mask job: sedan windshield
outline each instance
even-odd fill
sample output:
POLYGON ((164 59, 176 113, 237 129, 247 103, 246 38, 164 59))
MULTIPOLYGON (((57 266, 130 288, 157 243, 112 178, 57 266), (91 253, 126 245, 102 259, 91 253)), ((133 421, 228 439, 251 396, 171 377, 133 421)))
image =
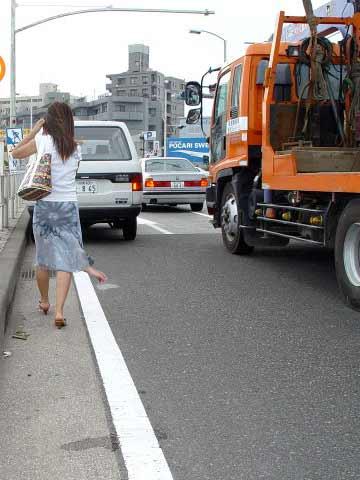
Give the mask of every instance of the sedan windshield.
POLYGON ((118 127, 103 126, 79 126, 75 128, 75 138, 80 144, 82 155, 82 159, 86 161, 90 161, 94 160, 98 161, 105 160, 131 160, 131 155, 128 143, 124 133, 122 129, 118 127))
POLYGON ((173 158, 164 159, 158 158, 160 159, 156 159, 146 160, 145 169, 146 172, 168 172, 172 171, 183 172, 198 172, 198 171, 191 162, 185 159, 181 159, 173 158))

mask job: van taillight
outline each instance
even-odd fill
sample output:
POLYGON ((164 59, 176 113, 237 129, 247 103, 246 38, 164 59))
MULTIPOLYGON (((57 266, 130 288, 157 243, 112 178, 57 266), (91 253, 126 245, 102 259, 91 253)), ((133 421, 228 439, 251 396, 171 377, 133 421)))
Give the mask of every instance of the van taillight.
POLYGON ((132 191, 142 191, 143 187, 143 181, 141 172, 136 174, 132 174, 131 177, 132 191))

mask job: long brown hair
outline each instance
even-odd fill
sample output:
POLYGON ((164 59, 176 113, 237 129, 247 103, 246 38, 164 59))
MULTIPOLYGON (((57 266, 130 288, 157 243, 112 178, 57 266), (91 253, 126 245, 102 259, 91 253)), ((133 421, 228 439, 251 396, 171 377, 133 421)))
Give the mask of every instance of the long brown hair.
POLYGON ((77 147, 77 144, 74 138, 74 123, 72 111, 68 104, 60 102, 54 102, 48 109, 43 128, 46 133, 52 136, 56 149, 63 160, 64 161, 68 159, 73 153, 77 147))

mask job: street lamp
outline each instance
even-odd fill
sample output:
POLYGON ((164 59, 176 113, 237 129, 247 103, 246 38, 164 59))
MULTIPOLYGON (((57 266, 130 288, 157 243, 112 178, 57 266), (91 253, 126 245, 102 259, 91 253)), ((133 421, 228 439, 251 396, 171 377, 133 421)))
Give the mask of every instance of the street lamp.
POLYGON ((208 31, 206 30, 202 30, 192 29, 188 32, 192 34, 197 34, 206 33, 210 35, 214 36, 222 40, 223 42, 223 51, 224 63, 228 62, 227 61, 227 43, 226 39, 219 35, 213 32, 208 31))
POLYGON ((13 127, 16 121, 15 104, 16 78, 16 43, 15 38, 17 33, 47 22, 64 17, 88 13, 107 12, 155 13, 176 14, 198 14, 207 16, 215 13, 214 11, 206 10, 183 10, 161 9, 131 8, 115 8, 111 6, 103 7, 99 7, 77 11, 67 12, 49 17, 35 22, 15 30, 16 0, 11 0, 11 56, 10 79, 10 123, 13 127))

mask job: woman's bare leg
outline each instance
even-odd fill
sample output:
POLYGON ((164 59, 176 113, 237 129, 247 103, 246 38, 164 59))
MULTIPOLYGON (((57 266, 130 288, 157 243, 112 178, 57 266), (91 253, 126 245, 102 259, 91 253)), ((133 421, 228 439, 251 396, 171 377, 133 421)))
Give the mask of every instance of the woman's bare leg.
POLYGON ((37 267, 36 272, 36 276, 38 288, 40 292, 40 300, 41 304, 48 304, 49 302, 49 296, 48 298, 49 290, 49 272, 48 270, 37 267))
POLYGON ((63 319, 64 315, 63 311, 65 302, 68 294, 71 283, 71 273, 61 271, 57 271, 56 276, 56 302, 55 319, 63 319))

